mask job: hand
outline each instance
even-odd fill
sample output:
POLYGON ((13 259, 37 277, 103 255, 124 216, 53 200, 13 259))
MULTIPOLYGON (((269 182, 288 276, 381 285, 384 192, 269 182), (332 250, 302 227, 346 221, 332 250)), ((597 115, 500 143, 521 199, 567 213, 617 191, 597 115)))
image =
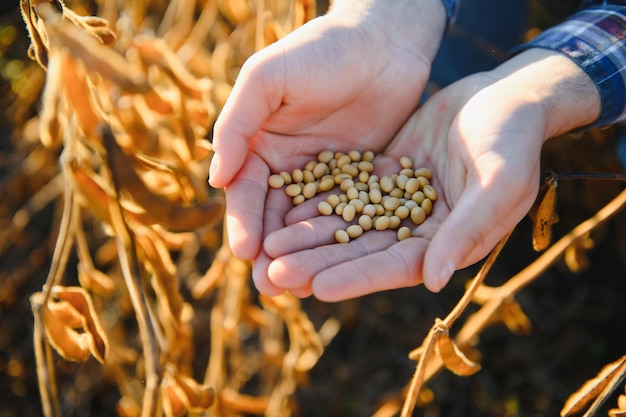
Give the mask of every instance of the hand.
POLYGON ((528 50, 492 71, 470 76, 438 92, 419 109, 375 162, 379 175, 398 171, 397 159, 409 154, 417 165, 431 168, 434 174, 433 184, 440 194, 431 216, 413 232, 412 238, 398 242, 392 231, 369 232, 347 244, 335 244, 332 232, 347 225, 337 216, 317 216, 314 202, 308 202, 291 210, 285 217, 288 226, 269 235, 264 242, 265 252, 274 260, 255 266, 259 275, 265 274, 274 285, 302 296, 312 293, 321 300, 334 301, 375 292, 424 283, 431 291, 438 291, 445 285, 455 270, 473 264, 488 254, 498 241, 522 219, 534 201, 539 183, 541 147, 545 139, 594 121, 600 111, 599 95, 590 79, 569 59, 556 53, 542 50, 528 50))
MULTIPOLYGON (((445 23, 445 13, 440 0, 402 0, 391 3, 381 0, 338 0, 327 15, 314 20, 250 58, 243 67, 232 92, 215 125, 213 144, 215 152, 211 167, 210 182, 214 187, 225 187, 227 208, 226 218, 231 248, 236 256, 244 259, 263 258, 261 242, 265 234, 284 226, 283 219, 275 214, 286 210, 282 200, 277 208, 266 183, 269 173, 296 168, 314 157, 323 149, 347 149, 361 147, 365 142, 370 150, 381 151, 415 109, 429 75, 430 64, 438 47, 445 23)), ((265 293, 274 294, 283 291, 262 278, 255 283, 265 293)))

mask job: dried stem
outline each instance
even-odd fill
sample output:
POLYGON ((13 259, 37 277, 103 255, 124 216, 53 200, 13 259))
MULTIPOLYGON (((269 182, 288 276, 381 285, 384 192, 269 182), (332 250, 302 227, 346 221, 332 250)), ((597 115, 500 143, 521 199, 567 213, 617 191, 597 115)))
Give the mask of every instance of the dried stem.
POLYGON ((436 319, 435 323, 431 328, 421 348, 422 352, 417 365, 416 370, 411 381, 406 399, 403 407, 401 416, 406 417, 410 416, 414 410, 419 393, 421 389, 428 364, 433 356, 433 349, 438 335, 450 328, 467 307, 476 291, 481 284, 509 238, 512 232, 509 232, 496 246, 492 251, 481 268, 472 281, 470 286, 465 292, 463 296, 444 320, 436 319))
POLYGON ((61 415, 58 401, 56 381, 54 375, 54 364, 50 347, 43 330, 42 322, 52 287, 60 281, 66 269, 68 259, 73 243, 73 233, 74 223, 73 218, 77 207, 73 192, 70 187, 66 186, 63 213, 51 264, 46 281, 43 287, 43 291, 31 297, 31 305, 34 318, 34 342, 39 388, 41 395, 42 407, 46 417, 57 417, 61 415))
MULTIPOLYGON (((500 287, 495 289, 496 295, 475 313, 468 317, 454 341, 460 349, 467 348, 476 335, 480 334, 492 321, 493 316, 498 312, 503 303, 537 278, 562 256, 566 248, 604 223, 626 206, 626 189, 593 216, 579 225, 549 248, 543 255, 510 279, 500 287)), ((421 348, 415 350, 421 352, 419 363, 411 383, 402 413, 402 417, 409 416, 415 405, 419 391, 419 387, 442 369, 443 363, 440 358, 432 354, 432 344, 435 332, 433 331, 434 325, 421 348)), ((466 292, 461 300, 444 321, 450 326, 467 306, 468 293, 474 293, 486 273, 484 269, 490 261, 487 261, 466 292)), ((494 250, 490 256, 497 255, 494 250)))
MULTIPOLYGON (((125 220, 119 200, 120 185, 115 181, 115 177, 111 172, 115 167, 102 168, 107 171, 107 176, 114 186, 117 198, 113 200, 109 206, 112 225, 116 233, 116 245, 122 273, 127 287, 136 316, 145 360, 145 379, 146 383, 142 407, 142 417, 155 417, 159 408, 158 397, 158 389, 161 378, 161 372, 159 360, 159 347, 157 343, 157 336, 156 327, 151 316, 141 277, 141 271, 137 257, 134 237, 125 220)), ((106 140, 115 140, 110 129, 105 127, 101 131, 106 140)))

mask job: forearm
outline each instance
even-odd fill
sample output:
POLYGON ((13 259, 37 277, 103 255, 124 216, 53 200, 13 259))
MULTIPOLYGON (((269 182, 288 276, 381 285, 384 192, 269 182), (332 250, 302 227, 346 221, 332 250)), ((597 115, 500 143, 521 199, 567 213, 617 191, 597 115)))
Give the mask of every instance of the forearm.
POLYGON ((513 57, 488 74, 495 81, 494 86, 504 95, 503 99, 516 101, 518 106, 532 106, 541 115, 544 122, 544 136, 539 140, 545 140, 568 131, 590 125, 598 120, 601 110, 601 98, 596 84, 579 65, 561 53, 534 47, 513 57))
POLYGON ((626 59, 626 48, 624 44, 626 37, 626 5, 622 2, 609 2, 586 1, 582 4, 587 7, 574 14, 564 22, 545 31, 528 43, 518 49, 522 50, 532 48, 541 48, 558 52, 572 61, 585 73, 594 85, 600 102, 600 109, 595 120, 588 122, 592 126, 604 126, 626 119, 626 59), (610 3, 601 5, 592 5, 595 3, 610 3))

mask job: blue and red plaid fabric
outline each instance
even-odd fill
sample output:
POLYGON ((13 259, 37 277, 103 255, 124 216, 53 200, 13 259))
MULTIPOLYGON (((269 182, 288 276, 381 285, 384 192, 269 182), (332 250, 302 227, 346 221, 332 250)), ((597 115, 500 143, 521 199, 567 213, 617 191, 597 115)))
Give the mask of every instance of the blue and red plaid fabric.
POLYGON ((519 50, 537 47, 561 52, 571 58, 588 74, 598 87, 601 98, 602 108, 600 116, 593 126, 599 127, 626 120, 626 1, 586 1, 581 4, 586 7, 571 16, 562 23, 546 30, 525 45, 514 49, 519 50))
POLYGON ((448 25, 453 24, 456 18, 460 4, 461 0, 442 0, 443 3, 446 10, 447 19, 448 25))

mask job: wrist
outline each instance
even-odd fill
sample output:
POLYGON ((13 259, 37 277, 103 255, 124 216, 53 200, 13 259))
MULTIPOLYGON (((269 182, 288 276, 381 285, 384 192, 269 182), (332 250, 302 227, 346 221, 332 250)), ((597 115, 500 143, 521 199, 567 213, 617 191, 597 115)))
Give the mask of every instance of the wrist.
POLYGON ((372 31, 391 46, 406 50, 417 55, 423 55, 430 64, 436 54, 446 27, 447 15, 442 0, 399 0, 391 2, 384 0, 334 0, 327 15, 333 16, 346 25, 366 28, 372 31))
POLYGON ((563 54, 545 49, 534 48, 527 50, 512 58, 492 71, 490 76, 494 77, 510 97, 517 97, 531 105, 536 106, 545 118, 544 134, 543 141, 571 130, 587 126, 595 122, 600 115, 601 107, 600 95, 594 82, 577 64, 563 54))

